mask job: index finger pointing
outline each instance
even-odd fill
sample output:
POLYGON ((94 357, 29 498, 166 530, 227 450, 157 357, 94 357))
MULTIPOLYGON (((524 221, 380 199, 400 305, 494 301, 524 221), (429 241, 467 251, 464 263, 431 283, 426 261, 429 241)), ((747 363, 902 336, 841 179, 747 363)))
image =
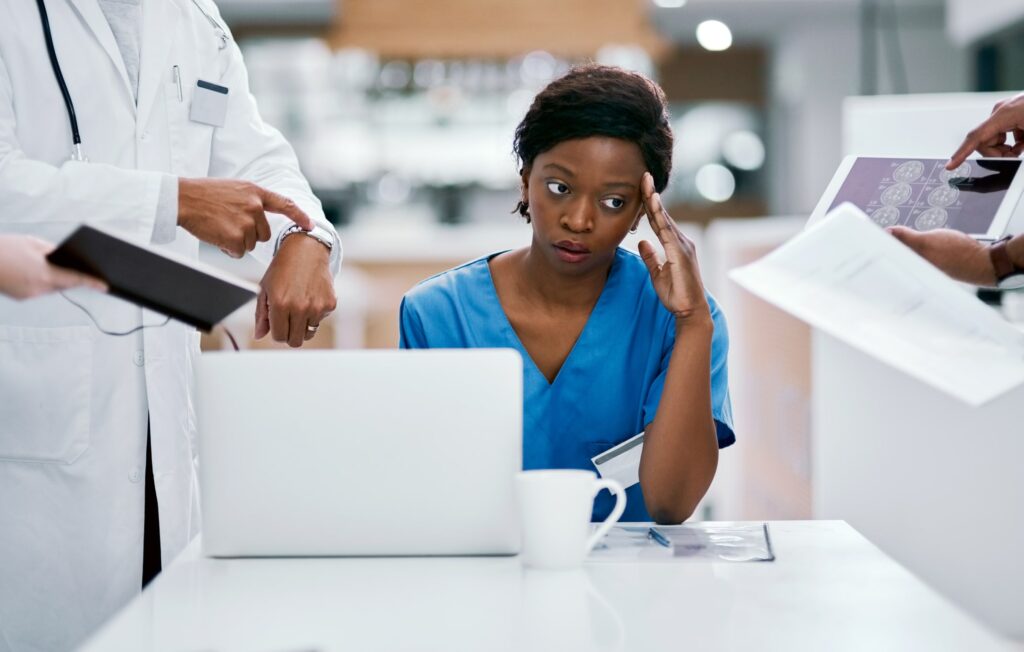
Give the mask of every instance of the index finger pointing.
POLYGON ((298 206, 294 201, 281 195, 262 188, 262 198, 265 210, 282 214, 289 218, 299 226, 306 230, 312 230, 315 226, 313 220, 303 211, 298 206))
POLYGON ((945 166, 947 170, 954 170, 959 167, 976 148, 974 132, 970 132, 945 166))

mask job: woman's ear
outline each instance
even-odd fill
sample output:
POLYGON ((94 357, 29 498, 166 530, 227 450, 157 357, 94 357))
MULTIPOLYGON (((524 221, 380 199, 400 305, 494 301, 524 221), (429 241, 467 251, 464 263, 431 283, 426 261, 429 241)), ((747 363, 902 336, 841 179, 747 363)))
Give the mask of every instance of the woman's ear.
POLYGON ((521 202, 528 204, 528 193, 530 170, 529 166, 525 166, 520 170, 521 186, 521 202))

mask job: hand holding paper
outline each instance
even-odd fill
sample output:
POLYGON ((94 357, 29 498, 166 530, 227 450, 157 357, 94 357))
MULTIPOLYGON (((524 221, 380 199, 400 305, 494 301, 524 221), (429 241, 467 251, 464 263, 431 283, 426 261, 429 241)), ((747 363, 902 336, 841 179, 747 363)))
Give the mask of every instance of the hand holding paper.
POLYGON ((856 207, 844 203, 815 227, 808 229, 757 262, 733 271, 730 278, 756 295, 863 352, 972 405, 981 405, 1024 382, 1024 334, 875 224, 856 207))

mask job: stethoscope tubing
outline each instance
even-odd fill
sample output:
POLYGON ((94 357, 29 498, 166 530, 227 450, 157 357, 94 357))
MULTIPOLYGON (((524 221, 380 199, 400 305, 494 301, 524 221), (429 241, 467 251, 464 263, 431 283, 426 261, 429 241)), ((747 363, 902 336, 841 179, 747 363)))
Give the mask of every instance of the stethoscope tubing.
MULTIPOLYGON (((74 104, 67 86, 54 46, 50 24, 44 0, 36 0, 39 12, 49 59, 67 111, 72 134, 73 149, 71 159, 78 161, 86 161, 82 149, 81 138, 74 104)), ((228 41, 227 32, 215 19, 206 12, 197 0, 192 0, 195 5, 215 29, 220 40, 220 49, 224 49, 228 41)))
POLYGON ((50 62, 67 110, 72 133, 73 146, 77 155, 72 157, 81 160, 81 140, 77 118, 72 98, 68 89, 56 54, 52 36, 50 24, 44 0, 36 0, 41 20, 45 41, 50 62))

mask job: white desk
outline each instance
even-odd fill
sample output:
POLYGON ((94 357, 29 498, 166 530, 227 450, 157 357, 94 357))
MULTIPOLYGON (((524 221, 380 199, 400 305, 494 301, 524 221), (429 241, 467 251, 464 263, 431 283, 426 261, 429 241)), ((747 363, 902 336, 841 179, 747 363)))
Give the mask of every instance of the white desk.
POLYGON ((207 560, 200 557, 197 541, 146 590, 85 645, 86 652, 148 650, 242 652, 374 650, 500 651, 505 650, 840 650, 1003 650, 1010 646, 933 592, 842 521, 771 523, 776 563, 588 563, 582 571, 548 573, 523 570, 517 558, 207 560))

